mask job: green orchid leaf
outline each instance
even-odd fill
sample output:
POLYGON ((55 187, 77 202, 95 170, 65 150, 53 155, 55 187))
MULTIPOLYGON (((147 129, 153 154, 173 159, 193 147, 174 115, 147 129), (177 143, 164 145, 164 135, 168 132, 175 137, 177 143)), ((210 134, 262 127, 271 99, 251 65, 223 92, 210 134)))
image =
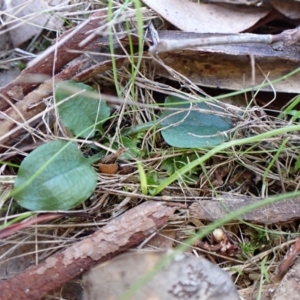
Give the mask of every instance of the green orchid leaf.
POLYGON ((110 115, 110 109, 104 100, 99 100, 91 99, 88 95, 88 93, 99 93, 88 85, 70 80, 61 82, 56 86, 55 93, 55 100, 58 105, 62 100, 64 102, 57 106, 61 122, 67 128, 76 136, 79 136, 84 138, 93 137, 96 131, 103 132, 103 124, 110 115), (73 95, 81 90, 85 91, 74 96, 73 95), (67 98, 71 98, 65 101, 67 98))
POLYGON ((228 118, 219 116, 217 112, 225 112, 220 108, 216 108, 216 106, 210 106, 203 102, 191 105, 190 102, 184 99, 172 96, 168 96, 165 101, 166 104, 174 104, 166 107, 178 108, 180 112, 172 110, 165 110, 160 117, 160 123, 162 127, 162 135, 166 143, 174 147, 183 148, 201 148, 212 147, 228 140, 228 136, 224 132, 233 128, 231 120, 228 118), (216 113, 207 112, 209 113, 200 112, 198 108, 212 111, 213 109, 216 113))
POLYGON ((12 194, 20 206, 30 210, 67 210, 85 201, 92 193, 96 187, 97 179, 97 175, 91 165, 91 160, 84 157, 75 144, 62 141, 54 141, 43 145, 31 152, 22 162, 19 169, 12 194))

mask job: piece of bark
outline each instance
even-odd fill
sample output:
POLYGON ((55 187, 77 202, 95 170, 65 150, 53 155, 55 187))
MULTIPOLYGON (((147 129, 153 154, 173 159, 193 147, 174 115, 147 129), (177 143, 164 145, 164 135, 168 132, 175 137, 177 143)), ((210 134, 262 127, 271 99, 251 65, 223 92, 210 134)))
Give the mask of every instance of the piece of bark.
MULTIPOLYGON (((242 197, 237 197, 228 195, 225 197, 213 200, 205 200, 194 202, 189 208, 190 214, 192 218, 196 218, 201 220, 212 221, 220 219, 228 215, 228 213, 238 210, 258 201, 263 200, 258 198, 242 197)), ((263 207, 248 212, 240 216, 240 219, 251 222, 266 224, 276 224, 282 222, 288 222, 300 217, 300 198, 294 198, 267 205, 263 207)))
MULTIPOLYGON (((24 69, 20 75, 13 81, 0 89, 0 111, 2 111, 9 107, 9 102, 5 99, 10 99, 13 103, 20 100, 31 91, 46 78, 56 74, 69 62, 81 55, 81 50, 85 49, 79 46, 80 42, 86 38, 94 30, 99 27, 99 22, 105 20, 107 16, 106 14, 106 10, 102 10, 92 14, 79 30, 75 28, 66 32, 56 41, 54 43, 52 51, 37 63, 24 69), (32 78, 37 78, 37 75, 41 77, 39 82, 32 82, 32 78), (61 45, 56 47, 55 43, 59 42, 65 40, 61 45), (12 90, 19 91, 15 94, 12 90), (70 50, 74 50, 71 53, 70 50)), ((99 36, 95 35, 93 39, 89 40, 90 44, 99 36)), ((50 48, 45 51, 51 50, 50 48)))
POLYGON ((294 265, 287 273, 284 277, 279 286, 276 290, 275 294, 272 298, 272 300, 280 300, 299 299, 300 291, 299 281, 300 279, 300 259, 298 259, 295 263, 294 265))
MULTIPOLYGON (((97 75, 102 74, 100 73, 104 72, 103 67, 104 63, 107 67, 107 70, 113 68, 113 64, 111 60, 106 60, 105 62, 97 63, 98 64, 93 65, 88 68, 87 68, 75 75, 73 79, 76 81, 81 82, 83 82, 93 78, 97 75)), ((119 57, 121 58, 116 58, 115 61, 116 67, 119 68, 124 65, 129 61, 128 58, 119 57)))
MULTIPOLYGON (((300 238, 298 238, 295 243, 291 246, 289 250, 286 254, 284 258, 281 262, 277 268, 274 273, 275 276, 271 279, 275 282, 279 282, 284 276, 288 270, 289 268, 294 262, 296 258, 300 252, 300 238)), ((298 274, 300 275, 300 268, 298 274)))
POLYGON ((98 263, 109 259, 121 252, 141 242, 148 236, 166 224, 169 218, 174 213, 174 208, 168 207, 163 202, 157 202, 149 201, 133 208, 122 215, 111 221, 105 226, 87 238, 56 254, 48 258, 43 262, 36 266, 31 267, 4 282, 0 282, 1 300, 11 300, 15 299, 24 300, 30 300, 39 299, 48 292, 64 284, 98 263))

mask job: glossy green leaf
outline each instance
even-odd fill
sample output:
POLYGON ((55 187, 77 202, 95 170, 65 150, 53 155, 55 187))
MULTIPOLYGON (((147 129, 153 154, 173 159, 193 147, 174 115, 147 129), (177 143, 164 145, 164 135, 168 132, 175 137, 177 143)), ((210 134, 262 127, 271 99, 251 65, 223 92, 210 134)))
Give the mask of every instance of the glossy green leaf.
POLYGON ((218 116, 218 111, 222 111, 222 109, 211 106, 203 102, 190 105, 189 101, 173 96, 168 96, 165 101, 166 104, 174 104, 166 106, 167 107, 178 108, 180 112, 172 110, 165 110, 160 117, 162 129, 162 135, 164 139, 169 145, 180 148, 198 148, 211 147, 225 142, 228 138, 224 132, 232 128, 231 119, 218 116), (217 113, 205 113, 198 110, 199 108, 209 110, 213 110, 217 113), (187 102, 182 104, 177 104, 177 103, 187 102))
POLYGON ((96 100, 89 97, 88 93, 99 93, 91 87, 85 84, 75 82, 70 80, 68 81, 63 81, 56 86, 55 93, 55 101, 58 103, 70 97, 70 99, 57 106, 61 122, 67 128, 76 136, 79 136, 84 138, 93 137, 96 131, 103 132, 103 124, 110 115, 110 109, 107 105, 104 100, 96 100), (84 91, 75 96, 71 96, 82 90, 84 91))
POLYGON ((19 169, 12 194, 17 202, 23 207, 30 210, 67 210, 74 207, 87 199, 95 189, 97 181, 97 175, 91 165, 92 159, 85 158, 75 144, 62 141, 55 141, 43 145, 31 152, 22 162, 19 169))

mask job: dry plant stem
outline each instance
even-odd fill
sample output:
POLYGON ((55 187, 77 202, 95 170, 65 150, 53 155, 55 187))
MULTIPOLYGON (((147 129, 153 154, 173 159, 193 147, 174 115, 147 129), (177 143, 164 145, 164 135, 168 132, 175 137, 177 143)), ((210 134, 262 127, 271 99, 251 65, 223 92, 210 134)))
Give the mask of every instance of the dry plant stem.
POLYGON ((251 34, 249 33, 233 35, 212 37, 195 39, 181 40, 161 40, 149 48, 149 53, 153 54, 158 53, 172 51, 181 50, 187 48, 202 46, 211 46, 233 44, 251 43, 272 44, 277 43, 281 43, 285 46, 291 45, 297 42, 300 38, 300 27, 290 30, 286 30, 281 33, 277 35, 265 35, 251 34))
POLYGON ((279 265, 275 272, 275 276, 273 277, 273 281, 275 282, 279 282, 284 276, 288 270, 289 268, 293 263, 297 256, 300 252, 300 239, 299 237, 296 241, 290 248, 282 261, 279 265))
POLYGON ((11 300, 15 299, 24 300, 30 300, 39 299, 48 292, 60 286, 79 275, 88 269, 100 262, 106 261, 119 253, 141 242, 148 236, 162 227, 167 224, 169 218, 174 212, 174 208, 167 207, 164 203, 149 201, 135 207, 113 220, 86 239, 74 244, 65 250, 50 257, 38 265, 29 268, 23 272, 3 282, 0 282, 1 300, 11 300))
MULTIPOLYGON (((84 48, 79 47, 79 43, 86 38, 88 34, 99 26, 99 20, 106 18, 106 11, 100 11, 93 14, 82 28, 73 34, 71 30, 64 33, 59 40, 67 40, 62 44, 37 63, 23 70, 21 74, 13 81, 0 89, 0 111, 4 110, 10 106, 5 98, 9 99, 14 102, 23 99, 23 97, 31 91, 39 84, 44 81, 45 77, 49 76, 52 77, 53 73, 55 74, 61 70, 67 63, 81 55, 80 51, 84 48), (41 75, 41 82, 37 83, 30 82, 29 80, 32 76, 36 77, 37 75, 41 75), (78 50, 71 52, 69 50, 78 50), (55 69, 53 66, 55 63, 55 69)), ((93 42, 97 37, 96 35, 89 43, 93 42)), ((55 45, 51 46, 55 48, 55 45)))

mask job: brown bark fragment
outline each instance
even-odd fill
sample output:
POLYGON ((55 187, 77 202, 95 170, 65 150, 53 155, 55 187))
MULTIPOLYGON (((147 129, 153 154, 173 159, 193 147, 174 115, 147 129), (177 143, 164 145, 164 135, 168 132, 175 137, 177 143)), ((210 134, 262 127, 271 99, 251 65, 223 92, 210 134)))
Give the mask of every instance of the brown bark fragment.
MULTIPOLYGON (((275 276, 273 277, 273 281, 275 282, 279 282, 284 276, 290 267, 294 262, 297 256, 300 252, 300 238, 298 238, 295 243, 290 248, 276 270, 275 271, 275 276)), ((300 272, 299 266, 300 266, 298 261, 298 268, 300 272)))
POLYGON ((284 277, 271 300, 290 300, 299 299, 300 291, 300 287, 299 283, 300 277, 300 260, 298 259, 293 266, 287 273, 284 277))
MULTIPOLYGON (((93 78, 97 75, 98 75, 106 71, 111 70, 113 66, 111 60, 107 60, 107 61, 99 63, 88 68, 79 73, 74 76, 74 80, 79 82, 83 82, 93 78)), ((116 67, 118 68, 128 62, 128 59, 126 58, 120 57, 122 58, 117 58, 115 59, 116 67)))
POLYGON ((169 218, 174 213, 174 208, 167 207, 164 203, 150 201, 139 205, 113 220, 105 226, 87 238, 75 244, 63 251, 48 258, 37 266, 33 266, 11 278, 5 281, 0 283, 1 296, 1 300, 11 300, 15 299, 24 300, 30 300, 39 299, 48 292, 60 286, 79 275, 96 264, 102 262, 135 245, 143 241, 143 239, 166 224, 169 218))
MULTIPOLYGON (((228 213, 240 209, 260 200, 248 197, 233 197, 229 196, 225 198, 213 200, 204 200, 193 203, 189 208, 191 217, 203 220, 212 221, 220 219, 228 215, 228 213)), ((265 224, 275 224, 275 223, 292 221, 300 216, 300 198, 295 198, 283 201, 282 201, 262 207, 246 213, 239 217, 241 219, 247 221, 265 224)))

